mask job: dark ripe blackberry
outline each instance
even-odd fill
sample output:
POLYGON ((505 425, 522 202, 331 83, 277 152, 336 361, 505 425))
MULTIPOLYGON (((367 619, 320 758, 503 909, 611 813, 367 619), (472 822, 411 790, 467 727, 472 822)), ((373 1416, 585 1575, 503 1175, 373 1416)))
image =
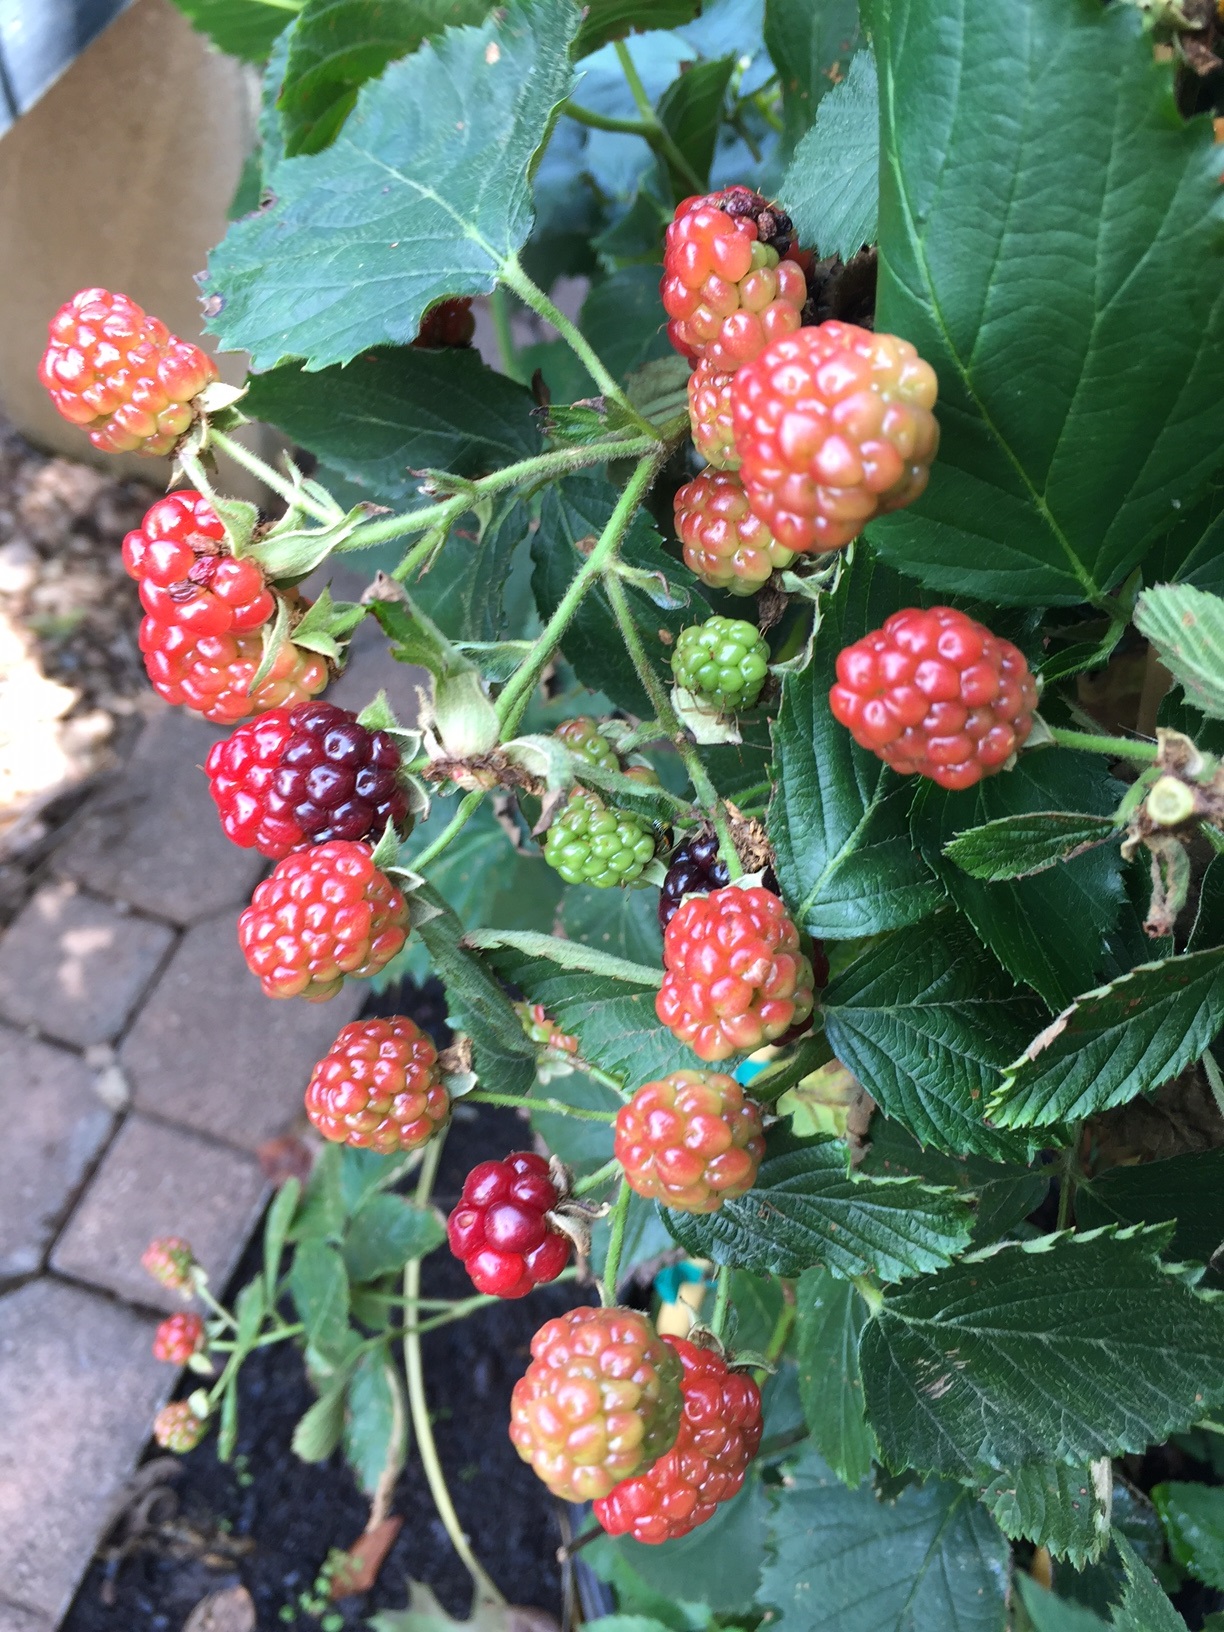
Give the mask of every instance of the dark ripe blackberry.
POLYGON ((717 834, 711 829, 703 829, 677 847, 673 854, 661 891, 658 909, 660 926, 665 929, 686 895, 722 887, 729 883, 729 873, 725 862, 719 858, 717 834))
POLYGON ((400 752, 387 732, 367 730, 351 712, 325 702, 305 702, 290 708, 273 709, 244 725, 210 751, 205 767, 226 833, 235 842, 277 859, 304 845, 337 840, 357 841, 380 836, 389 819, 402 828, 407 814, 407 795, 399 780, 400 752))

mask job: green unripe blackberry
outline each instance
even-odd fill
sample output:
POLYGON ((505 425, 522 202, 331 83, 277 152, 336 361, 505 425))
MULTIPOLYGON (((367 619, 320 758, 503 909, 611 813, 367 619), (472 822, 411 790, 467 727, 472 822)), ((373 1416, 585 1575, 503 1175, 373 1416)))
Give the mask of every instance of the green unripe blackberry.
POLYGON ((568 802, 549 827, 544 844, 544 858, 568 884, 588 883, 600 889, 636 881, 655 854, 655 840, 649 824, 631 812, 608 807, 595 793, 575 786, 568 802))
POLYGON ((769 649, 756 627, 747 622, 714 615, 702 624, 686 628, 680 633, 671 658, 673 675, 677 685, 726 713, 749 708, 756 702, 768 673, 769 649))
POLYGON ((614 773, 621 769, 618 757, 608 740, 600 730, 597 722, 590 717, 580 716, 564 722, 554 733, 573 753, 594 764, 614 773))

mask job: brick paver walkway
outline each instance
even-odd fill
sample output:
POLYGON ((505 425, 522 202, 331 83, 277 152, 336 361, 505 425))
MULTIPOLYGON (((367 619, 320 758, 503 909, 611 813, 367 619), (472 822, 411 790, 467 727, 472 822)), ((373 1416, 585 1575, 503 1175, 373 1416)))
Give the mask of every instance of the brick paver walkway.
MULTIPOLYGON (((255 1148, 302 1120, 302 1092, 314 1061, 362 1004, 365 989, 354 983, 324 1006, 266 1000, 238 954, 233 922, 266 863, 225 841, 200 766, 218 732, 193 716, 166 709, 149 723, 128 765, 86 806, 52 862, 50 874, 0 940, 0 1468, 0 1632, 52 1632, 65 1612, 177 1373, 152 1359, 150 1344, 160 1309, 182 1307, 139 1269, 139 1253, 156 1233, 184 1234, 220 1289, 233 1271, 267 1199, 255 1148)), ((417 672, 392 663, 372 629, 361 629, 347 671, 328 696, 357 708, 384 686, 401 720, 414 718, 417 672)))

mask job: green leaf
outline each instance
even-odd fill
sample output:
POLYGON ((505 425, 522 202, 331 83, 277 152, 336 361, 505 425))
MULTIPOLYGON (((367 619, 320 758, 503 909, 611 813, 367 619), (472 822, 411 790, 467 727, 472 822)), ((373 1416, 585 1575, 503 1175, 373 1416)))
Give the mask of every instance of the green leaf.
POLYGON ((1133 616, 1136 627, 1151 641, 1163 663, 1183 687, 1187 700, 1211 718, 1224 719, 1224 599, 1187 583, 1147 589, 1140 597, 1133 616))
POLYGON ((1108 1632, 1107 1623, 1089 1609, 1075 1602, 1056 1597, 1054 1593, 1040 1586, 1027 1574, 1019 1572, 1016 1577, 1021 1599, 1035 1632, 1108 1632))
POLYGON ((346 1222, 380 1191, 396 1183, 414 1163, 411 1155, 403 1153, 389 1155, 366 1149, 343 1145, 336 1148, 335 1155, 338 1166, 337 1181, 346 1222))
POLYGON ((373 1496, 386 1470, 403 1465, 407 1438, 407 1413, 398 1371, 383 1349, 373 1349, 362 1356, 348 1384, 344 1430, 345 1456, 362 1490, 373 1496))
POLYGON ((342 1376, 330 1384, 299 1420, 293 1432, 291 1448, 302 1461, 310 1463, 325 1461, 339 1445, 345 1427, 345 1402, 348 1378, 346 1369, 342 1376))
POLYGON ((289 1288, 303 1326, 307 1343, 327 1360, 337 1360, 344 1354, 349 1342, 349 1282, 339 1251, 324 1241, 305 1240, 296 1248, 289 1280, 289 1288))
POLYGON ((561 926, 568 937, 638 964, 662 966, 662 938, 657 915, 657 902, 649 890, 606 890, 584 885, 565 888, 561 903, 561 926))
POLYGON ((210 325, 224 349, 248 349, 257 371, 300 357, 311 370, 349 361, 371 345, 411 342, 429 305, 442 298, 489 292, 500 270, 525 242, 533 220, 529 184, 535 161, 572 79, 568 48, 580 14, 571 0, 519 0, 480 29, 450 30, 365 85, 339 136, 325 152, 286 161, 276 169, 276 201, 265 212, 232 225, 210 260, 205 288, 214 312, 210 325))
POLYGON ((480 1081, 500 1093, 525 1094, 535 1079, 535 1052, 505 991, 474 952, 461 945, 462 926, 458 918, 431 886, 425 885, 413 896, 439 908, 437 915, 414 927, 427 947, 434 969, 447 987, 448 1017, 454 1027, 468 1035, 472 1043, 475 1069, 480 1081))
POLYGON ((1224 1244, 1224 1150, 1215 1150, 1111 1169, 1076 1187, 1076 1218, 1081 1227, 1091 1228, 1107 1224, 1151 1224, 1173 1221, 1176 1226, 1170 1246, 1171 1253, 1179 1259, 1208 1263, 1224 1244))
POLYGON ((981 1468, 1010 1469, 1039 1461, 1085 1462, 1143 1449, 1192 1424, 1224 1390, 1224 1305, 1204 1299, 1162 1266, 1156 1256, 1168 1231, 1134 1230, 1045 1237, 1031 1243, 993 1248, 889 1295, 863 1335, 860 1355, 869 1420, 889 1465, 976 1479, 981 1468))
POLYGON ((951 1156, 921 1145, 900 1124, 877 1115, 870 1126, 870 1143, 859 1168, 870 1175, 913 1177, 930 1186, 948 1186, 976 1201, 976 1214, 971 1241, 975 1248, 986 1247, 1011 1232, 1039 1207, 1050 1189, 1051 1169, 1042 1165, 1026 1166, 992 1161, 978 1155, 951 1156))
POLYGON ((860 552, 833 597, 824 603, 813 655, 805 669, 784 676, 781 704, 774 730, 776 784, 766 823, 776 851, 778 876, 797 924, 822 940, 855 938, 915 923, 936 909, 942 894, 915 850, 905 822, 912 791, 873 754, 859 747, 833 718, 827 702, 838 652, 904 603, 901 580, 860 552))
POLYGON ((250 63, 260 63, 267 57, 275 41, 300 8, 303 0, 173 0, 176 6, 200 32, 205 33, 220 50, 250 63))
MULTIPOLYGON (((589 1173, 604 1165, 613 1155, 613 1123, 579 1118, 532 1108, 530 1116, 532 1130, 553 1153, 578 1174, 589 1173)), ((557 1077, 551 1077, 541 1091, 550 1098, 576 1107, 615 1113, 622 1103, 621 1097, 579 1070, 557 1077)))
POLYGON ((388 63, 417 49, 422 41, 447 27, 481 23, 490 9, 490 0, 307 0, 291 35, 287 69, 279 101, 286 140, 286 156, 318 152, 333 140, 352 108, 361 85, 380 74, 388 63))
POLYGON ((888 1115, 904 1124, 920 1142, 955 1152, 971 1150, 1005 1160, 1023 1155, 1023 1146, 982 1121, 986 1102, 1019 1042, 1041 1018, 1039 1005, 1009 982, 959 918, 945 912, 931 922, 880 940, 833 980, 821 996, 826 1035, 834 1051, 888 1115))
POLYGON ((301 1180, 291 1175, 279 1189, 268 1211, 264 1229, 264 1281, 266 1305, 269 1309, 275 1308, 281 1261, 290 1226, 297 1211, 302 1191, 301 1180))
POLYGON ((243 408, 253 417, 269 421, 377 500, 397 505, 417 498, 422 469, 440 469, 471 479, 539 452, 541 439, 531 397, 521 386, 486 366, 475 351, 462 349, 428 350, 379 348, 365 352, 347 366, 311 372, 294 363, 251 377, 243 408))
MULTIPOLYGON (((821 100, 842 79, 857 46, 863 42, 857 0, 766 0, 764 32, 766 46, 782 81, 785 147, 792 148, 811 123, 821 100)), ((781 200, 789 210, 790 194, 783 190, 781 200)))
POLYGON ((1126 1586, 1122 1603, 1113 1611, 1112 1624, 1117 1632, 1186 1632, 1184 1621, 1172 1606, 1148 1565, 1141 1559, 1125 1535, 1115 1531, 1115 1546, 1122 1562, 1126 1577, 1126 1586))
POLYGON ((1099 1558, 1109 1544, 1112 1505, 1110 1464, 1105 1459, 1094 1464, 1038 1463, 999 1474, 979 1494, 1007 1537, 1046 1547, 1057 1558, 1069 1560, 1076 1570, 1099 1558))
POLYGON ((343 1249, 344 1260, 350 1280, 355 1283, 371 1281, 384 1274, 401 1271, 406 1263, 431 1251, 445 1238, 445 1232, 434 1210, 417 1206, 397 1194, 380 1194, 365 1203, 355 1214, 346 1233, 343 1249))
POLYGON ((576 60, 592 53, 613 40, 623 38, 632 31, 672 29, 690 21, 700 10, 700 0, 588 0, 574 50, 576 60))
MULTIPOLYGON (((659 120, 689 164, 693 173, 704 187, 708 184, 718 136, 725 110, 727 91, 736 63, 735 57, 726 57, 693 63, 667 87, 657 106, 659 120)), ((672 165, 669 158, 668 167, 677 199, 691 195, 693 188, 692 178, 672 165)))
POLYGON ((988 882, 1016 879, 1042 872, 1112 838, 1118 831, 1112 818, 1065 811, 1047 811, 1000 818, 961 833, 944 845, 943 854, 971 877, 988 882))
POLYGON ((342 1154, 347 1148, 328 1142, 319 1153, 309 1178, 305 1194, 292 1222, 290 1238, 295 1243, 311 1240, 339 1240, 348 1214, 342 1194, 340 1172, 342 1154))
POLYGON ((968 1492, 944 1481, 908 1486, 892 1497, 879 1501, 869 1486, 846 1491, 813 1450, 805 1448, 783 1487, 775 1493, 769 1553, 762 1573, 760 1598, 780 1612, 772 1624, 787 1632, 1003 1632, 1006 1623, 1011 1551, 990 1517, 968 1492))
POLYGON ((992 1120, 1005 1127, 1036 1126, 1098 1114, 1164 1084, 1201 1056, 1224 1024, 1224 948, 1213 948, 1139 966, 1116 981, 1083 995, 1046 1027, 1011 1066, 988 1107, 992 1120))
POLYGON ((522 953, 534 959, 546 961, 568 971, 594 975, 631 986, 645 986, 657 990, 662 982, 662 972, 646 966, 630 963, 591 946, 571 942, 564 938, 527 931, 475 930, 465 936, 466 944, 480 949, 494 951, 506 948, 522 953))
POLYGON ((867 1305, 852 1284, 819 1267, 804 1271, 795 1289, 798 1377, 805 1418, 816 1448, 839 1480, 856 1488, 868 1474, 876 1451, 874 1437, 865 1420, 858 1352, 859 1339, 867 1318, 867 1305))
MULTIPOLYGON (((539 525, 532 542, 533 588, 542 619, 550 618, 609 519, 620 493, 604 476, 584 474, 570 477, 545 491, 539 525)), ((672 643, 684 626, 694 621, 694 610, 707 611, 692 573, 665 554, 658 534, 646 513, 640 510, 630 523, 619 557, 627 567, 652 574, 673 605, 663 609, 633 583, 624 585, 633 620, 641 634, 649 660, 662 683, 671 685, 670 646, 659 637, 666 634, 672 643)), ((591 689, 605 693, 615 704, 642 717, 649 717, 651 705, 622 642, 605 589, 599 584, 585 596, 563 638, 563 651, 579 679, 591 689)))
MULTIPOLYGON (((635 265, 622 268, 593 283, 581 309, 580 326, 585 337, 615 377, 622 380, 649 362, 674 356, 668 341, 659 296, 660 267, 635 265)), ((601 420, 601 434, 607 436, 607 418, 601 420)))
POLYGON ((1224 486, 1216 486, 1196 505, 1191 507, 1151 551, 1144 562, 1144 579, 1149 584, 1165 584, 1171 581, 1194 584, 1199 589, 1219 595, 1224 593, 1224 486))
POLYGON ((621 979, 564 969, 551 960, 534 957, 510 945, 484 954, 491 965, 507 983, 520 989, 529 1001, 542 1004, 565 1031, 577 1037, 583 1058, 635 1088, 642 1083, 693 1066, 693 1053, 659 1023, 655 1009, 654 985, 636 989, 621 979))
POLYGON ((1006 817, 1061 810, 1111 815, 1126 790, 1109 776, 1105 761, 1067 749, 1048 748, 1023 754, 1013 770, 985 779, 969 791, 949 792, 926 780, 917 789, 911 814, 913 832, 922 853, 985 944, 1016 980, 1034 987, 1053 1011, 1061 1008, 1083 989, 1086 971, 1098 971, 1106 956, 1104 937, 1115 925, 1123 897, 1120 854, 1113 848, 1099 848, 1033 876, 991 884, 970 877, 944 855, 944 847, 960 832, 1006 817))
POLYGON ((875 240, 879 189, 879 96, 874 57, 869 50, 860 50, 851 59, 847 77, 831 89, 819 105, 813 125, 800 142, 779 191, 794 222, 799 241, 813 247, 820 256, 837 255, 848 261, 860 247, 875 240))
POLYGON ((929 1189, 916 1180, 867 1178, 847 1170, 846 1146, 832 1139, 807 1144, 792 1152, 767 1158, 762 1164, 755 1187, 746 1196, 726 1202, 715 1214, 699 1215, 665 1211, 667 1225, 674 1238, 692 1254, 757 1272, 792 1276, 819 1264, 844 1277, 872 1274, 890 1282, 948 1265, 968 1244, 971 1218, 967 1203, 950 1191, 929 1189))
POLYGON ((941 444, 927 493, 913 506, 871 524, 872 543, 925 584, 1012 605, 1072 604, 1100 597, 1122 582, 1182 505, 1194 502, 1220 464, 1224 410, 1218 383, 1224 368, 1224 200, 1210 119, 1174 116, 1173 63, 1156 60, 1138 8, 1030 0, 1022 7, 949 8, 932 27, 926 0, 867 0, 881 91, 880 273, 875 326, 910 340, 939 375, 941 444))
POLYGON ((1198 1580, 1219 1590, 1224 1590, 1224 1487, 1175 1482, 1160 1484, 1152 1489, 1151 1497, 1161 1516, 1173 1560, 1198 1580))

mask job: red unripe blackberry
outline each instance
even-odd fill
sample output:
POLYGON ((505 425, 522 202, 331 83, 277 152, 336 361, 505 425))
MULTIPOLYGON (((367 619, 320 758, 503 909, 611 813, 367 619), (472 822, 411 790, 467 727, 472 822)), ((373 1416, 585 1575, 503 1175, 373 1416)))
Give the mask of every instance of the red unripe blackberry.
POLYGON ((791 565, 795 554, 775 540, 767 525, 750 509, 747 495, 739 475, 729 471, 706 470, 677 491, 674 500, 675 525, 687 566, 707 585, 738 595, 754 594, 776 570, 791 565))
POLYGON ((238 921, 238 938, 249 968, 259 979, 266 995, 277 999, 301 995, 314 1002, 328 999, 338 993, 346 975, 366 979, 385 966, 403 946, 409 930, 409 907, 402 893, 374 863, 370 845, 334 839, 290 854, 260 883, 238 921))
POLYGON ((1029 736, 1037 700, 1036 684, 1021 651, 960 611, 946 607, 901 610, 837 656, 837 682, 828 695, 833 716, 850 730, 856 741, 902 774, 922 774, 948 789, 964 789, 999 771, 1029 736))
POLYGON ((625 1308, 577 1308, 543 1325, 531 1343, 532 1362, 513 1390, 509 1434, 518 1452, 556 1497, 580 1503, 608 1495, 615 1485, 655 1462, 674 1443, 681 1414, 681 1363, 643 1314, 625 1308))
POLYGON ((192 422, 191 402, 218 374, 212 359, 198 347, 175 336, 127 296, 92 287, 79 292, 56 313, 49 325, 49 343, 39 364, 39 377, 61 416, 89 430, 90 441, 101 451, 167 455, 192 422))
MULTIPOLYGON (((268 673, 253 692, 249 689, 263 658, 263 630, 198 637, 177 625, 160 623, 148 615, 141 622, 138 642, 153 689, 168 703, 185 706, 215 723, 230 725, 280 705, 303 702, 323 690, 330 672, 324 658, 294 644, 290 633, 282 641, 268 673)), ((288 594, 296 607, 306 608, 293 590, 288 594)))
POLYGON ((732 388, 733 425, 741 475, 750 505, 783 546, 804 553, 825 553, 849 544, 875 516, 910 504, 923 492, 938 445, 938 426, 932 412, 937 396, 936 374, 908 342, 833 319, 777 340, 736 374, 732 388))
POLYGON ((781 900, 763 887, 739 888, 733 885, 685 900, 667 927, 664 938, 665 977, 655 1003, 658 1018, 703 1061, 713 1062, 756 1049, 782 1036, 811 1015, 814 996, 813 968, 800 949, 799 935, 781 900))
POLYGON ((402 828, 407 814, 407 794, 399 779, 401 755, 388 732, 367 730, 352 712, 320 700, 270 710, 241 726, 210 750, 204 766, 226 835, 236 843, 277 859, 302 845, 334 839, 358 840, 380 835, 389 820, 402 828))
POLYGON ((547 1160, 536 1153, 516 1152, 501 1160, 480 1162, 467 1176, 459 1203, 447 1220, 450 1249, 463 1263, 477 1291, 503 1298, 521 1298, 536 1286, 555 1280, 569 1262, 570 1239, 546 1220, 562 1198, 551 1177, 547 1160))
POLYGON ((697 1070, 676 1072, 642 1085, 618 1111, 615 1124, 615 1155, 622 1164, 627 1182, 639 1194, 683 1212, 709 1213, 752 1189, 765 1149, 761 1109, 731 1075, 697 1070))
POLYGON ((452 348, 469 346, 474 338, 476 325, 470 296, 442 300, 430 308, 422 319, 419 331, 412 345, 419 348, 452 348))
POLYGON ((255 630, 269 621, 275 613, 275 601, 255 560, 234 558, 229 552, 224 527, 209 501, 193 489, 175 491, 156 501, 143 518, 140 528, 128 533, 121 548, 125 569, 138 584, 142 606, 156 623, 180 627, 197 637, 255 630))
POLYGON ((668 334, 675 348, 693 361, 705 360, 727 375, 754 358, 772 341, 799 328, 808 288, 803 270, 791 256, 791 220, 747 187, 737 186, 715 193, 686 199, 678 206, 666 236, 660 295, 669 317, 668 334))
POLYGON ((160 1322, 154 1337, 153 1352, 155 1358, 163 1362, 185 1365, 202 1346, 204 1338, 204 1322, 199 1314, 192 1312, 179 1312, 160 1322))
POLYGON ((644 1472, 616 1486, 607 1497, 594 1501, 593 1514, 604 1530, 614 1536, 629 1534, 640 1543, 653 1544, 679 1539, 710 1519, 719 1504, 736 1496, 760 1443, 762 1431, 761 1394, 750 1374, 731 1370, 718 1354, 680 1338, 667 1337, 663 1340, 674 1348, 682 1364, 683 1414, 674 1446, 644 1472))
POLYGON ((740 458, 735 448, 731 404, 731 374, 721 372, 706 360, 701 360, 690 376, 688 384, 688 404, 692 439, 697 453, 716 469, 734 471, 739 468, 740 458))
POLYGON ((188 1291, 192 1286, 191 1272, 194 1262, 193 1250, 188 1242, 181 1238, 171 1236, 155 1238, 141 1256, 141 1265, 152 1278, 169 1290, 188 1291))
POLYGON ((343 1027, 327 1054, 316 1064, 304 1098, 309 1121, 329 1140, 386 1154, 420 1148, 446 1124, 450 1113, 450 1098, 437 1068, 437 1052, 430 1038, 408 1017, 359 1020, 343 1027))
POLYGON ((207 1422, 195 1414, 188 1401, 176 1401, 166 1405, 155 1416, 153 1427, 154 1438, 160 1446, 178 1454, 186 1453, 198 1445, 206 1432, 207 1422))

